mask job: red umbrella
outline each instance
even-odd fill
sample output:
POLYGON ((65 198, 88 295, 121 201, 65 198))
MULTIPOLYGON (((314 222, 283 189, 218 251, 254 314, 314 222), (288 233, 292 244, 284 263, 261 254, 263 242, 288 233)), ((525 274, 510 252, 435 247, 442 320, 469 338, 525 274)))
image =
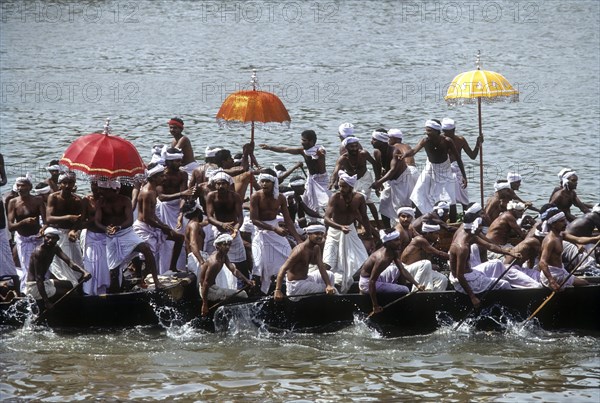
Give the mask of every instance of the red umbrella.
POLYGON ((145 165, 134 145, 128 141, 118 136, 110 135, 109 119, 108 119, 103 133, 94 133, 83 136, 75 140, 67 149, 60 160, 60 163, 72 170, 80 171, 88 175, 108 178, 131 177, 145 173, 145 165))

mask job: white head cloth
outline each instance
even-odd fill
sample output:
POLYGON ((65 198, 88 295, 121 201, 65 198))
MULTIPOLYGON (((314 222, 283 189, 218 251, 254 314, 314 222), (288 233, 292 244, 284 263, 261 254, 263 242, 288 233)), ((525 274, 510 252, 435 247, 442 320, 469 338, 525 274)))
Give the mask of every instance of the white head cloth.
POLYGON ((422 232, 427 233, 433 232, 440 231, 441 228, 440 225, 436 224, 431 224, 423 223, 421 228, 422 232))
POLYGON ((399 207, 397 211, 397 215, 404 214, 412 216, 414 219, 415 215, 415 211, 413 208, 409 207, 399 207))
POLYGON ((455 129, 455 121, 452 119, 448 118, 444 118, 441 123, 442 123, 441 128, 443 130, 450 130, 455 129))
POLYGON ((469 213, 476 214, 480 212, 482 210, 482 206, 478 203, 476 202, 464 212, 466 213, 464 214, 469 213))
POLYGON ((258 179, 259 181, 263 180, 267 180, 273 182, 274 184, 273 190, 273 194, 274 198, 278 198, 279 194, 279 185, 278 180, 275 176, 264 173, 260 173, 262 174, 259 174, 258 179))
POLYGON ((510 183, 517 182, 522 180, 522 176, 520 174, 513 172, 508 172, 507 177, 507 181, 510 183))
POLYGON ((107 180, 98 180, 97 183, 98 187, 103 188, 118 189, 121 187, 121 183, 115 180, 109 179, 107 180))
POLYGON ((559 172, 557 176, 558 176, 559 180, 562 180, 563 175, 568 172, 572 170, 569 168, 564 168, 559 171, 559 172))
POLYGON ((158 164, 151 169, 146 171, 147 178, 149 178, 159 173, 164 172, 165 168, 163 165, 159 164, 158 164))
POLYGON ((516 201, 511 201, 507 203, 507 210, 516 210, 521 211, 525 210, 525 206, 523 203, 516 201))
POLYGON ((300 178, 297 179, 289 182, 289 185, 293 187, 298 186, 305 186, 306 182, 304 179, 300 178))
POLYGON ((222 148, 215 148, 211 149, 210 146, 207 146, 205 150, 205 157, 215 157, 216 153, 222 148))
POLYGON ((326 231, 326 227, 323 225, 317 224, 314 224, 307 226, 304 230, 306 234, 317 233, 325 233, 326 231))
POLYGON ((534 236, 541 237, 543 238, 544 237, 549 234, 548 233, 546 230, 545 232, 542 230, 536 229, 534 232, 534 236))
POLYGON ((304 154, 309 157, 313 159, 318 159, 319 157, 320 156, 316 153, 321 150, 324 155, 326 151, 324 147, 320 145, 316 144, 314 146, 308 149, 303 150, 304 154))
POLYGON ((28 173, 25 174, 27 175, 16 178, 15 183, 15 191, 16 189, 16 184, 28 182, 30 186, 31 185, 32 185, 31 175, 28 173))
POLYGON ((68 171, 60 174, 58 178, 58 183, 62 182, 63 180, 68 179, 76 180, 76 176, 75 172, 69 171, 68 171))
POLYGON ((477 217, 472 223, 464 223, 463 225, 464 229, 468 231, 472 234, 474 234, 482 223, 482 219, 481 217, 477 217))
POLYGON ((342 141, 342 145, 343 147, 347 147, 347 145, 354 143, 359 143, 359 139, 356 137, 347 137, 342 141))
POLYGON ((438 201, 434 206, 434 212, 435 210, 438 215, 438 216, 441 217, 444 215, 444 210, 449 211, 450 209, 450 205, 448 202, 444 201, 438 201))
POLYGON ((214 174, 214 176, 213 174, 209 180, 210 184, 215 183, 218 181, 225 181, 232 185, 234 181, 233 180, 231 176, 223 171, 219 171, 214 174))
POLYGON ((561 211, 547 219, 545 218, 549 212, 554 211, 559 209, 555 208, 552 208, 550 209, 549 209, 543 214, 544 216, 542 224, 541 232, 544 233, 548 233, 549 231, 549 225, 558 221, 566 217, 564 213, 564 212, 561 211))
POLYGON ((281 164, 273 163, 273 169, 277 174, 277 176, 278 178, 286 172, 286 171, 284 168, 283 170, 276 168, 281 164))
POLYGON ((597 213, 599 213, 600 215, 600 203, 596 204, 592 209, 592 212, 597 213))
POLYGON ((372 138, 375 140, 387 143, 389 139, 389 135, 386 133, 379 131, 373 131, 372 134, 372 138))
POLYGON ((31 194, 37 196, 51 193, 52 190, 50 186, 48 185, 46 185, 46 186, 42 188, 34 189, 31 192, 31 194))
POLYGON ((58 229, 54 227, 47 227, 44 231, 44 235, 54 235, 58 237, 61 235, 61 231, 58 229))
POLYGON ((341 170, 338 173, 338 178, 346 183, 350 186, 354 188, 355 185, 357 181, 357 176, 356 174, 351 176, 346 173, 345 171, 341 170))
POLYGON ((232 242, 233 240, 232 236, 230 234, 224 233, 218 236, 213 243, 214 246, 216 247, 218 244, 228 242, 232 242))
POLYGON ((567 171, 567 172, 563 174, 561 181, 563 186, 564 186, 569 183, 569 178, 578 173, 575 171, 567 171))
POLYGON ((389 233, 385 233, 384 229, 383 231, 382 229, 380 232, 380 237, 381 241, 385 244, 387 242, 391 241, 400 237, 400 233, 396 230, 393 231, 389 233))
POLYGON ((341 137, 345 138, 353 135, 354 133, 354 127, 352 123, 347 122, 340 125, 338 129, 338 133, 341 137))
POLYGON ((401 130, 399 129, 389 129, 387 134, 390 138, 394 138, 403 139, 403 134, 401 130))
POLYGON ((510 189, 510 183, 506 182, 496 182, 494 185, 494 190, 497 192, 504 189, 510 189))
POLYGON ((182 154, 181 150, 178 149, 177 148, 178 152, 174 153, 165 152, 164 158, 166 160, 164 161, 177 160, 183 159, 183 152, 182 154))
POLYGON ((427 120, 425 123, 425 127, 428 127, 435 130, 440 131, 441 131, 441 125, 435 121, 431 120, 427 120))

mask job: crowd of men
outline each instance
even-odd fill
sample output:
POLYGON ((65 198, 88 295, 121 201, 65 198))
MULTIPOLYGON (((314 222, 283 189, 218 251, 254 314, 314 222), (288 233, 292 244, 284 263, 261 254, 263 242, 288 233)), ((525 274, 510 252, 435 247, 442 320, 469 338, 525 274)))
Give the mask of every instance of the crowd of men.
MULTIPOLYGON (((278 164, 273 169, 258 166, 253 143, 245 144, 235 159, 229 149, 206 147, 204 164, 197 162, 181 118, 168 120, 172 143, 155 146, 143 180, 91 178, 91 194, 84 196, 76 195, 76 175, 52 160, 47 169, 50 177, 35 186, 27 175, 18 178, 0 206, 0 272, 15 288, 1 295, 4 300, 25 292, 51 306, 53 298, 82 283, 85 295, 120 292, 123 272, 132 269, 141 279, 139 287, 147 287, 143 277, 150 275, 156 287, 161 287, 160 275, 189 270, 197 275, 203 300, 223 300, 235 294, 243 297, 247 291, 274 295, 275 300, 316 293, 347 293, 356 283, 360 292, 371 295, 374 313, 381 311, 376 294, 453 288, 468 295, 475 306, 480 305, 477 295, 495 284, 497 288, 547 287, 557 290, 564 286, 585 284, 585 280, 570 276, 563 263, 580 264, 580 246, 599 242, 600 206, 583 203, 576 194, 577 172, 564 168, 548 203, 538 210, 517 195, 522 179, 515 171, 495 183, 495 191, 484 206, 469 201, 462 153, 475 160, 483 140, 480 136, 472 150, 463 136, 456 135, 453 119, 425 121, 425 134, 412 149, 399 129, 377 129, 370 135, 371 151, 358 138, 351 123, 340 124, 338 134, 341 143, 331 176, 327 170, 327 153, 312 130, 302 131, 298 147, 259 144, 262 151, 298 155, 303 160, 288 170, 278 164), (440 233, 454 233, 449 249, 441 250, 438 241, 440 233), (420 173, 415 163, 415 155, 424 149, 427 161, 420 173), (523 214, 527 208, 540 212, 538 219, 523 214), (569 209, 577 206, 585 215, 576 218, 569 209), (458 223, 457 203, 462 205, 462 223, 458 223), (449 277, 440 272, 448 261, 449 277), (293 172, 306 166, 305 176, 293 172)), ((592 255, 580 267, 596 267, 596 255, 592 255)), ((3 185, 7 183, 4 160, 0 158, 3 185)), ((203 315, 208 314, 208 304, 203 305, 203 315)))

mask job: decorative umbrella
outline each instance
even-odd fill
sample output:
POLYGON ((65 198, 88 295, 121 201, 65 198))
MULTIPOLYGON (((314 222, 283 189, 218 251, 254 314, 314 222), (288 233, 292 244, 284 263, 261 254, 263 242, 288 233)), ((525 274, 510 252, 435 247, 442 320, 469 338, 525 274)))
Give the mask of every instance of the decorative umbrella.
POLYGON ((110 135, 110 119, 107 118, 103 133, 92 133, 76 139, 67 149, 60 160, 61 164, 72 170, 80 171, 90 176, 115 179, 130 179, 145 173, 145 165, 134 145, 121 137, 110 135))
MULTIPOLYGON (((481 105, 482 101, 489 103, 494 102, 503 101, 518 102, 518 91, 514 89, 505 77, 498 73, 491 71, 481 70, 480 53, 478 50, 476 62, 477 69, 460 74, 455 77, 449 87, 445 99, 449 105, 457 105, 477 103, 478 109, 478 116, 479 134, 483 139, 481 105)), ((483 186, 483 149, 481 142, 479 151, 480 161, 480 182, 481 204, 483 205, 484 201, 483 186)))

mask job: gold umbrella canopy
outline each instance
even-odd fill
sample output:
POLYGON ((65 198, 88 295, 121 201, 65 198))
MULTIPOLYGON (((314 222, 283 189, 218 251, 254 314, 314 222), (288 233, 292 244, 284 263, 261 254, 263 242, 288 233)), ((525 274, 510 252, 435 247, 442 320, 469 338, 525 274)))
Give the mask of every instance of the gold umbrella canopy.
MULTIPOLYGON (((481 70, 480 53, 478 50, 476 62, 477 69, 459 74, 452 81, 448 88, 445 100, 450 106, 477 103, 478 109, 478 117, 479 135, 483 140, 481 105, 482 101, 487 103, 505 101, 514 102, 518 102, 519 98, 519 94, 504 76, 496 72, 485 70, 481 70)), ((484 201, 483 188, 483 149, 481 142, 479 151, 480 161, 480 185, 481 203, 483 206, 484 201)))
POLYGON ((257 80, 255 71, 253 71, 252 80, 253 89, 235 92, 229 95, 222 104, 216 116, 217 121, 220 126, 230 126, 238 124, 244 125, 250 122, 251 126, 251 142, 254 142, 254 131, 255 123, 258 122, 265 124, 270 123, 278 123, 283 124, 289 127, 291 119, 287 110, 281 100, 274 94, 268 92, 256 90, 257 80))

